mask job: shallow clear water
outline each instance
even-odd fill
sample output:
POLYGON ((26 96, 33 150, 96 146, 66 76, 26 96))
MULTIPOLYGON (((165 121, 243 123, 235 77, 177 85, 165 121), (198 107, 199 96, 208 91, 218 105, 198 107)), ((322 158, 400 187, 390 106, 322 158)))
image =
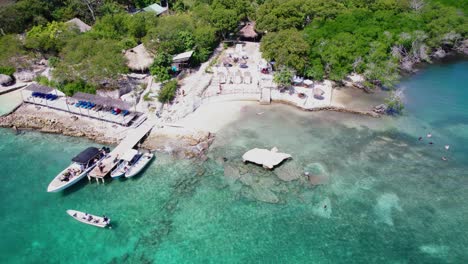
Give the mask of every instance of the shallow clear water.
POLYGON ((0 263, 36 263, 46 261, 50 263, 204 263, 208 262, 243 263, 466 263, 468 259, 468 204, 468 151, 466 145, 468 138, 467 104, 461 98, 468 99, 468 62, 441 66, 432 66, 402 83, 408 105, 405 117, 376 119, 339 113, 303 113, 290 107, 277 105, 243 109, 242 119, 219 133, 205 163, 179 160, 160 154, 144 174, 135 179, 109 181, 104 185, 84 182, 63 193, 51 194, 44 192, 50 180, 78 151, 94 143, 85 140, 29 132, 17 136, 8 130, 0 130, 1 186, 0 263), (241 155, 250 148, 259 147, 270 148, 275 146, 294 157, 272 172, 241 162, 241 155), (69 208, 110 216, 115 224, 113 230, 105 230, 78 223, 64 213, 69 208), (303 175, 304 170, 314 170, 321 166, 321 177, 313 180, 322 184, 313 186, 303 175), (425 137, 421 142, 416 139, 431 131, 433 146, 425 137), (450 144, 450 151, 443 150, 444 144, 450 144), (449 161, 443 162, 440 156, 447 156, 449 161))

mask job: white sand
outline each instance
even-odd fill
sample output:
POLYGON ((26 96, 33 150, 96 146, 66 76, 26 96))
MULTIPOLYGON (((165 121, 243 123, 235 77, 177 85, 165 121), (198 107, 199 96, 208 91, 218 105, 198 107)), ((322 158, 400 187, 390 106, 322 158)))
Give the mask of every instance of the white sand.
POLYGON ((388 95, 388 92, 382 91, 375 89, 374 93, 368 94, 357 88, 351 87, 339 87, 334 89, 333 90, 333 94, 331 104, 333 106, 339 107, 343 107, 348 109, 364 111, 369 111, 375 106, 384 103, 385 99, 388 95))
POLYGON ((200 107, 194 112, 190 114, 181 120, 177 122, 177 124, 186 128, 190 129, 206 131, 215 133, 221 129, 240 118, 242 109, 243 107, 251 105, 257 105, 257 102, 239 101, 231 101, 229 102, 222 102, 205 104, 200 107))

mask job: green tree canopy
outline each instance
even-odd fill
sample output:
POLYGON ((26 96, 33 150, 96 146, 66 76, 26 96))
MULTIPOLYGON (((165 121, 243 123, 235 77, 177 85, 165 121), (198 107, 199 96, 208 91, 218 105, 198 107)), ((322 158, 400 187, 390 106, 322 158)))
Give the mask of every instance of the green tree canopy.
POLYGON ((192 48, 194 44, 193 39, 193 33, 195 29, 195 22, 192 17, 186 14, 179 14, 181 15, 166 16, 159 18, 156 27, 149 30, 147 35, 144 39, 145 46, 154 51, 162 51, 171 54, 175 54, 180 53, 192 48))
POLYGON ((275 72, 273 81, 280 87, 288 87, 291 85, 293 77, 294 77, 294 71, 290 68, 283 66, 282 66, 275 72))
POLYGON ((0 36, 0 67, 26 68, 30 66, 31 62, 30 57, 26 50, 24 48, 22 43, 17 35, 11 35, 0 36))
POLYGON ((308 54, 310 49, 309 44, 305 40, 302 33, 295 29, 281 30, 283 31, 268 33, 263 39, 260 48, 265 58, 276 61, 277 65, 290 67, 300 73, 304 72, 308 58, 308 54))
POLYGON ((158 100, 162 103, 164 103, 171 102, 175 97, 178 86, 177 84, 177 80, 172 80, 164 84, 159 92, 158 96, 158 100))
POLYGON ((78 81, 82 80, 89 84, 98 87, 104 83, 108 83, 112 86, 121 74, 128 71, 125 60, 122 54, 122 48, 117 41, 109 39, 95 39, 89 36, 82 35, 73 39, 65 46, 60 55, 61 59, 53 72, 53 76, 59 81, 64 82, 78 81))
POLYGON ((27 32, 26 39, 26 47, 32 49, 46 53, 58 53, 65 45, 68 40, 78 35, 79 31, 76 29, 64 23, 54 21, 44 26, 41 25, 35 26, 29 31, 27 32))
POLYGON ((150 73, 155 77, 157 81, 162 82, 171 79, 171 75, 170 74, 171 72, 172 56, 164 52, 159 52, 161 53, 158 53, 153 62, 153 63, 150 68, 150 73))

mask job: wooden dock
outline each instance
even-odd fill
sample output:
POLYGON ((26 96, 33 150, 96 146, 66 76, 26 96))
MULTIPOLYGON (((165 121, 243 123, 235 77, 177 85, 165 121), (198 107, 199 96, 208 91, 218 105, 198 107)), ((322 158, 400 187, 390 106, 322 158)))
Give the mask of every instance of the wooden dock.
POLYGON ((127 135, 116 148, 114 148, 102 162, 102 166, 96 166, 88 175, 88 179, 95 178, 98 183, 100 178, 104 183, 104 177, 109 174, 112 170, 118 163, 120 157, 129 150, 133 148, 138 144, 149 134, 151 130, 154 126, 151 122, 147 120, 138 127, 131 130, 129 132, 127 135))

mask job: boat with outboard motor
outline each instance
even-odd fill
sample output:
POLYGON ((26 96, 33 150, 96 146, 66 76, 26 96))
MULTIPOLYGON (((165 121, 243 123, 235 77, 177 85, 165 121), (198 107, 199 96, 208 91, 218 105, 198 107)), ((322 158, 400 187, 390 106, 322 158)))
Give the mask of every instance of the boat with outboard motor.
POLYGON ((140 154, 140 156, 134 158, 138 158, 137 160, 133 162, 131 167, 129 167, 125 173, 125 177, 127 178, 132 177, 136 175, 146 167, 154 156, 154 154, 150 153, 142 153, 144 154, 140 154))
POLYGON ((86 176, 86 174, 94 168, 98 162, 105 158, 106 154, 109 152, 109 148, 104 147, 101 149, 94 147, 89 147, 80 153, 72 159, 72 163, 65 169, 61 172, 52 180, 48 186, 47 191, 50 192, 57 192, 62 190, 74 184, 84 177, 86 176))
POLYGON ((105 216, 101 217, 93 215, 78 211, 74 210, 66 210, 67 214, 73 217, 74 219, 86 224, 91 225, 98 227, 104 228, 108 226, 111 227, 110 223, 110 219, 105 216))
POLYGON ((119 162, 119 164, 111 173, 111 177, 114 178, 118 178, 124 175, 128 169, 130 167, 133 165, 132 160, 133 162, 137 160, 138 160, 141 155, 138 151, 134 149, 130 149, 125 153, 124 154, 119 162))

